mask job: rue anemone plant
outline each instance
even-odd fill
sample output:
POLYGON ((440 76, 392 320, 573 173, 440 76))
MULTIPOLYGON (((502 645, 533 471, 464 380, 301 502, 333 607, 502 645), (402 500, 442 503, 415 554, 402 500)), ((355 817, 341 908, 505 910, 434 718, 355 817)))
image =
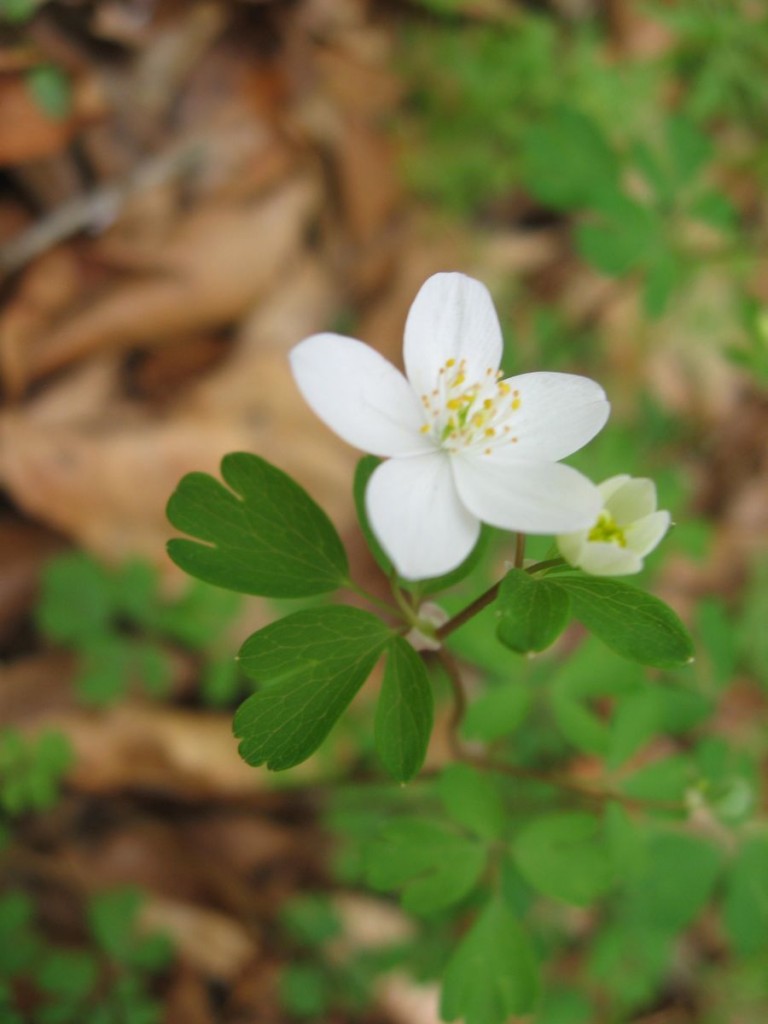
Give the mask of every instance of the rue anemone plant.
MULTIPOLYGON (((489 779, 527 774, 497 754, 499 734, 491 746, 465 742, 460 733, 469 697, 461 662, 451 650, 452 635, 492 604, 499 648, 530 656, 551 646, 573 619, 627 660, 664 669, 683 666, 692 659, 692 642, 674 611, 644 590, 614 577, 635 573, 669 527, 669 513, 657 510, 653 482, 621 475, 597 485, 561 460, 587 444, 606 424, 610 407, 602 387, 584 376, 540 371, 506 378, 499 369, 503 338, 491 297, 483 284, 456 272, 427 279, 412 305, 404 332, 404 375, 363 342, 324 332, 295 346, 289 357, 298 389, 317 415, 345 441, 365 452, 354 477, 354 497, 362 531, 390 587, 391 601, 368 592, 351 577, 345 548, 327 515, 291 477, 256 454, 232 453, 222 459, 221 480, 199 472, 184 476, 168 505, 169 520, 184 536, 169 541, 170 558, 193 577, 233 591, 278 599, 341 595, 289 612, 244 640, 239 665, 256 688, 235 713, 234 728, 245 761, 277 771, 293 768, 316 751, 382 658, 384 664, 373 729, 380 764, 400 784, 420 775, 433 725, 433 692, 439 676, 452 695, 450 746, 457 764, 446 766, 440 784, 474 839, 439 824, 412 821, 381 837, 389 853, 379 861, 380 888, 407 883, 404 903, 417 911, 456 908, 456 946, 445 967, 442 1012, 446 1020, 462 1017, 470 1024, 500 1024, 512 1013, 530 1012, 536 1001, 536 958, 508 872, 503 821, 488 825, 489 779), (510 532, 507 570, 450 616, 440 605, 440 593, 468 578, 480 560, 488 527, 510 532), (527 535, 553 536, 551 556, 534 562, 526 558, 527 535)), ((550 802, 513 842, 515 870, 534 883, 554 863, 564 898, 580 903, 602 888, 619 823, 611 809, 626 810, 633 801, 564 774, 542 774, 541 780, 578 802, 578 808, 554 811, 550 802)))

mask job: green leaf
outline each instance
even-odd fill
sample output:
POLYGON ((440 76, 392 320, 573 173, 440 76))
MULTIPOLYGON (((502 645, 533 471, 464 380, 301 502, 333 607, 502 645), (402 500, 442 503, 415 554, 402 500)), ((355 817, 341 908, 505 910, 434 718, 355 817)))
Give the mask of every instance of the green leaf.
POLYGON ((310 964, 292 963, 282 969, 279 989, 282 1006, 292 1015, 301 1018, 305 1017, 317 1020, 326 1015, 333 994, 331 977, 321 968, 310 964))
POLYGON ((693 181, 711 158, 713 147, 709 138, 703 134, 693 121, 684 115, 678 114, 669 117, 665 126, 666 142, 673 174, 679 188, 693 181))
POLYGON ((724 924, 733 949, 741 956, 748 956, 768 948, 768 838, 764 835, 751 838, 746 841, 729 867, 722 911, 724 924))
POLYGON ((183 478, 168 503, 167 516, 175 527, 199 540, 176 539, 169 541, 168 552, 173 561, 189 574, 227 589, 269 597, 302 597, 331 591, 346 583, 348 568, 346 554, 336 531, 323 510, 288 475, 257 456, 241 452, 224 456, 220 470, 229 490, 208 474, 192 473, 183 478))
POLYGON ((366 873, 368 882, 373 888, 385 891, 403 887, 402 903, 405 909, 416 914, 430 914, 459 902, 475 887, 485 867, 487 856, 485 848, 474 840, 455 834, 442 824, 420 819, 402 819, 386 824, 368 850, 366 873))
POLYGON ((314 947, 322 947, 325 943, 338 936, 342 930, 342 925, 337 912, 327 897, 319 894, 309 894, 292 899, 280 909, 280 924, 294 940, 303 945, 314 947))
POLYGON ((241 739, 240 754, 251 765, 265 764, 272 770, 283 770, 300 763, 316 750, 367 678, 392 635, 388 627, 372 614, 344 605, 306 609, 292 614, 252 635, 241 648, 239 659, 242 671, 263 686, 240 706, 234 720, 235 735, 241 739))
POLYGON ((647 861, 647 834, 645 828, 629 815, 619 801, 610 801, 604 810, 603 825, 608 852, 614 866, 616 877, 625 883, 629 880, 636 879, 645 868, 647 861))
POLYGON ((626 696, 620 701, 611 726, 611 745, 608 763, 611 769, 617 768, 645 744, 660 732, 675 734, 684 733, 704 721, 711 712, 710 703, 697 693, 685 689, 650 685, 626 696))
POLYGON ((568 209, 591 206, 608 192, 614 192, 618 186, 619 168, 617 159, 594 121, 574 109, 561 108, 548 116, 533 123, 524 134, 522 146, 523 175, 525 183, 539 200, 557 209, 568 209))
POLYGON ((190 585, 179 600, 158 609, 153 618, 152 626, 169 634, 183 644, 195 650, 203 650, 217 643, 238 614, 242 600, 238 594, 226 591, 197 580, 190 580, 190 585))
POLYGON ((466 764, 453 764, 444 769, 438 780, 437 791, 450 817, 457 823, 486 840, 498 839, 504 834, 508 816, 495 779, 466 764))
POLYGON ((143 624, 151 624, 157 614, 160 605, 159 582, 157 569, 149 563, 138 560, 131 560, 109 573, 107 579, 111 594, 110 602, 114 609, 133 621, 143 624))
POLYGON ((730 683, 738 661, 738 639, 733 621, 721 599, 710 597, 700 601, 697 610, 697 638, 706 651, 714 680, 718 687, 723 687, 730 683))
POLYGON ((21 891, 11 892, 0 895, 0 977, 9 978, 21 972, 29 970, 40 956, 39 945, 31 926, 34 910, 31 900, 21 891))
POLYGON ((578 250, 583 258, 594 267, 607 275, 619 276, 643 266, 656 252, 660 223, 654 214, 640 203, 623 195, 615 195, 601 200, 596 213, 588 222, 579 224, 576 230, 576 241, 578 250))
POLYGON ((75 680, 75 685, 80 699, 85 703, 96 706, 106 706, 119 700, 124 694, 129 682, 132 659, 132 646, 131 641, 118 635, 105 633, 89 643, 83 652, 82 663, 75 680))
POLYGON ((701 194, 691 207, 690 212, 691 216, 722 232, 730 232, 738 225, 739 217, 736 208, 726 195, 718 191, 710 190, 701 194))
POLYGON ((649 688, 629 695, 619 706, 611 724, 610 733, 610 745, 607 764, 610 769, 614 770, 635 753, 647 742, 655 736, 660 724, 661 711, 659 694, 657 690, 649 688))
POLYGON ((201 691, 204 702, 213 707, 225 707, 233 701, 240 691, 241 677, 237 662, 231 657, 219 658, 208 663, 203 669, 201 679, 201 691))
POLYGON ((693 769, 689 760, 683 755, 674 755, 645 765, 621 783, 621 791, 631 797, 646 800, 673 801, 683 801, 686 793, 693 781, 693 769))
POLYGON ((533 1024, 593 1024, 596 1015, 595 1010, 586 997, 577 991, 565 989, 559 987, 542 993, 541 1005, 537 1009, 533 1024))
POLYGON ((96 962, 92 956, 82 951, 66 950, 54 950, 49 953, 42 962, 36 975, 37 981, 44 990, 62 999, 81 1001, 89 994, 94 987, 98 978, 98 970, 96 962))
POLYGON ((142 902, 142 893, 133 887, 125 887, 100 893, 92 898, 88 908, 88 918, 91 932, 98 945, 116 961, 121 962, 127 958, 135 941, 134 924, 142 902))
POLYGON ((26 82, 35 102, 45 114, 54 119, 62 119, 68 116, 72 107, 72 90, 70 80, 58 67, 51 65, 42 65, 30 70, 26 76, 26 82))
POLYGON ((720 855, 710 843, 692 835, 674 832, 660 832, 649 840, 644 871, 633 879, 626 894, 626 911, 632 920, 644 926, 675 932, 685 928, 705 906, 712 891, 720 869, 720 855))
POLYGON ((497 601, 497 607, 500 616, 497 633, 499 640, 508 647, 520 653, 539 652, 550 646, 565 627, 568 620, 570 605, 568 594, 555 583, 544 579, 536 579, 521 569, 511 569, 502 581, 497 601))
POLYGON ((657 318, 664 314, 672 297, 680 288, 684 281, 687 268, 682 259, 673 251, 659 247, 653 260, 649 261, 644 288, 644 307, 649 317, 657 318))
MULTIPOLYGON (((611 1003, 625 1010, 632 1010, 648 1004, 658 995, 659 988, 673 958, 672 946, 669 934, 658 928, 628 924, 623 920, 597 929, 590 953, 587 971, 590 981, 610 997, 611 1003)), ((623 1013, 619 1019, 627 1020, 623 1013)))
POLYGON ((131 656, 132 666, 138 681, 147 693, 155 697, 165 696, 169 691, 173 678, 173 666, 168 652, 160 644, 147 640, 134 639, 131 645, 131 656))
POLYGON ((526 1014, 534 1008, 538 990, 536 961, 527 937, 507 905, 498 897, 494 897, 485 906, 448 963, 444 978, 440 1011, 444 1020, 451 1021, 461 1018, 465 1024, 505 1024, 511 1015, 526 1014))
POLYGON ((518 834, 513 845, 515 859, 519 869, 528 882, 545 895, 578 905, 588 905, 610 888, 614 880, 614 871, 599 819, 587 813, 574 812, 545 815, 533 821, 518 834))
POLYGON ((37 623, 42 632, 53 641, 79 646, 92 640, 95 635, 106 631, 112 612, 112 589, 107 571, 92 558, 82 553, 67 553, 50 561, 43 570, 41 599, 37 609, 37 623))
POLYGON ((389 644, 386 665, 375 718, 375 738, 377 751, 387 771, 398 781, 405 782, 414 776, 422 766, 430 737, 433 719, 433 697, 429 678, 423 661, 410 644, 403 637, 394 637, 389 644))
POLYGON ((677 667, 692 661, 693 645, 689 635, 673 610, 660 600, 629 584, 605 578, 581 576, 563 576, 558 578, 558 584, 566 589, 570 596, 575 617, 610 648, 622 656, 646 665, 665 668, 677 667))
POLYGON ((506 682, 481 694, 469 707, 462 726, 462 733, 468 739, 478 739, 489 743, 511 734, 523 723, 532 703, 531 689, 516 682, 506 682))
POLYGON ((552 689, 552 710, 558 726, 569 742, 582 751, 601 756, 607 756, 611 742, 611 729, 604 712, 606 697, 613 698, 632 692, 644 683, 642 669, 636 665, 628 665, 613 652, 593 638, 588 638, 557 671, 552 689))
POLYGON ((36 10, 45 0, 0 0, 0 17, 10 23, 20 23, 31 18, 34 14, 36 10))

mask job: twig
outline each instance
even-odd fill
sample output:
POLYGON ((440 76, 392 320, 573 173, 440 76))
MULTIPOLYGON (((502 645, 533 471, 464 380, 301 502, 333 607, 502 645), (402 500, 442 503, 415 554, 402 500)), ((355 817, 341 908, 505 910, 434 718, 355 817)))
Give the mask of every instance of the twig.
POLYGON ((36 257, 79 231, 103 229, 116 218, 122 206, 135 194, 188 172, 199 166, 204 152, 203 146, 198 140, 178 146, 145 161, 123 180, 96 188, 86 195, 59 206, 0 248, 0 274, 7 276, 19 270, 36 257))

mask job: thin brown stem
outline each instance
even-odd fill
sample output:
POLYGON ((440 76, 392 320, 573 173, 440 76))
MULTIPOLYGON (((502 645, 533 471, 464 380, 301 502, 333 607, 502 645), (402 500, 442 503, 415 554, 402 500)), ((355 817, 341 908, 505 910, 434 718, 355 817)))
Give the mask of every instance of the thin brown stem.
POLYGON ((496 599, 501 583, 499 581, 491 587, 435 631, 436 639, 441 640, 459 628, 496 599))
POLYGON ((516 534, 514 564, 515 568, 523 568, 526 538, 524 533, 520 533, 516 534))

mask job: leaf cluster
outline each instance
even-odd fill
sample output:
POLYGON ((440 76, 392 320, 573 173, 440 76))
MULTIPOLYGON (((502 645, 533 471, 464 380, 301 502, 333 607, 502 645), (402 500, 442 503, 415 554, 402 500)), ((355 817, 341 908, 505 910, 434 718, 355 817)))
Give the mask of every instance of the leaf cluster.
POLYGON ((81 700, 98 706, 112 703, 124 696, 132 684, 138 684, 152 696, 164 696, 170 686, 172 666, 169 644, 176 643, 203 656, 203 695, 213 703, 226 703, 237 689, 238 681, 231 659, 220 656, 221 636, 238 611, 238 598, 194 581, 178 599, 167 599, 161 592, 157 571, 146 562, 133 561, 111 570, 83 552, 67 553, 49 562, 43 574, 41 596, 37 611, 38 628, 46 638, 77 653, 79 667, 75 682, 81 700))
POLYGON ((122 889, 103 892, 92 898, 87 909, 88 947, 56 946, 40 935, 35 927, 33 903, 21 890, 0 897, 0 1007, 8 1024, 143 1024, 160 1024, 162 1008, 147 992, 151 978, 168 965, 171 949, 165 938, 156 934, 140 934, 137 928, 137 915, 143 902, 139 891, 122 889), (15 993, 21 993, 31 985, 37 994, 34 1010, 22 1010, 15 993))
POLYGON ((27 811, 41 811, 49 808, 57 801, 61 780, 72 763, 72 752, 65 734, 52 731, 46 732, 35 738, 25 736, 13 728, 0 729, 0 810, 9 816, 19 815, 27 811))
POLYGON ((638 275, 642 281, 646 313, 656 317, 665 311, 671 298, 688 279, 695 268, 736 237, 737 219, 734 209, 724 193, 711 184, 708 174, 715 151, 711 141, 693 121, 682 114, 667 115, 659 129, 656 145, 637 139, 622 151, 603 132, 596 120, 572 105, 563 104, 526 129, 522 145, 522 179, 530 191, 549 208, 579 215, 575 230, 576 247, 583 258, 601 272, 611 276, 638 275), (706 243, 695 241, 703 228, 715 236, 706 243), (563 164, 569 168, 567 176, 560 172, 563 164))

